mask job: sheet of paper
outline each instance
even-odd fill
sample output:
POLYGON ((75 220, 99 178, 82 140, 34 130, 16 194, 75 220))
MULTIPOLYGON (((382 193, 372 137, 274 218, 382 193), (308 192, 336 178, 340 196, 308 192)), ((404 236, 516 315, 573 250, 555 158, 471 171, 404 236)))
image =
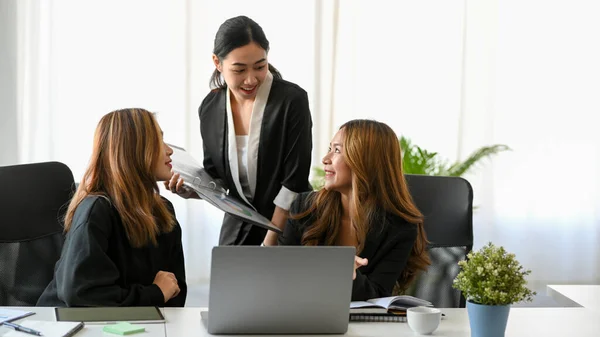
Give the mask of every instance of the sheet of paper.
MULTIPOLYGON (((67 322, 45 321, 30 320, 26 320, 18 324, 39 331, 43 334, 43 337, 57 337, 72 336, 75 332, 79 331, 83 327, 83 323, 79 322, 67 322)), ((2 337, 18 337, 31 336, 31 335, 21 332, 13 330, 2 337)))
POLYGON ((350 309, 360 308, 367 307, 371 307, 376 306, 372 303, 371 303, 364 301, 352 301, 350 304, 350 309))
POLYGON ((34 314, 34 312, 21 310, 12 309, 0 308, 0 322, 9 321, 9 322, 17 319, 29 316, 34 314))

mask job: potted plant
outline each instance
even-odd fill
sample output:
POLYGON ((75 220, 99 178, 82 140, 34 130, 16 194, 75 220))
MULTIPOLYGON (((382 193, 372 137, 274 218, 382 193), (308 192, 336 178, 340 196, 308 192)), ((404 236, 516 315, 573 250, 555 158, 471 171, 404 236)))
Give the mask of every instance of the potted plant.
POLYGON ((530 301, 536 293, 527 288, 527 282, 525 278, 532 271, 524 269, 516 259, 514 254, 508 253, 502 246, 497 247, 490 242, 476 252, 471 252, 467 255, 467 259, 459 262, 460 271, 453 283, 453 287, 460 290, 466 298, 472 337, 503 337, 505 330, 511 304, 524 301, 530 301))

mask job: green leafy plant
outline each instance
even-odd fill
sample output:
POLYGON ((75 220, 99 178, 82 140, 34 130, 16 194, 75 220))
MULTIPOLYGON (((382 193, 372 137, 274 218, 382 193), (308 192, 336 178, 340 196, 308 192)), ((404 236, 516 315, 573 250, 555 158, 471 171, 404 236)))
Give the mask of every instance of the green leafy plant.
MULTIPOLYGON (((491 157, 501 152, 511 150, 507 145, 499 144, 481 147, 473 152, 469 157, 462 161, 458 161, 451 163, 440 157, 437 152, 430 152, 412 143, 410 139, 403 136, 399 138, 399 144, 401 148, 403 165, 403 170, 405 174, 414 174, 444 176, 461 176, 477 166, 483 159, 491 157)), ((314 178, 311 182, 315 189, 320 189, 324 184, 325 171, 320 167, 313 167, 314 178)))
POLYGON ((526 271, 516 259, 514 254, 508 253, 502 246, 497 247, 490 242, 478 251, 467 254, 467 260, 460 261, 458 264, 461 270, 453 282, 453 287, 460 290, 468 301, 479 304, 488 305, 507 305, 524 301, 531 301, 533 297, 536 293, 527 288, 527 282, 525 277, 531 273, 530 269, 526 271))

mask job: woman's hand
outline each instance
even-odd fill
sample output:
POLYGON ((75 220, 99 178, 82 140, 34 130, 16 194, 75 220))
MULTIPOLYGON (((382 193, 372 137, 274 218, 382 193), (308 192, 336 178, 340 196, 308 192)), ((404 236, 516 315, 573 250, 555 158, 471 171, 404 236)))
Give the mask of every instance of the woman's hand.
MULTIPOLYGON (((289 214, 288 211, 283 209, 278 206, 276 206, 271 220, 271 224, 278 228, 282 231, 285 229, 286 222, 289 214)), ((278 245, 278 233, 268 230, 265 238, 263 241, 263 246, 274 246, 278 245)))
POLYGON ((165 303, 172 298, 176 297, 180 291, 177 280, 174 274, 170 272, 163 271, 159 271, 156 275, 153 284, 156 284, 160 289, 164 296, 165 303))
POLYGON ((183 185, 184 181, 183 178, 181 178, 179 173, 174 173, 169 181, 165 181, 164 184, 165 188, 176 194, 186 199, 190 198, 194 198, 199 199, 199 197, 197 193, 191 189, 183 185))
POLYGON ((353 276, 353 280, 355 280, 356 276, 356 269, 367 265, 368 263, 368 259, 359 257, 360 256, 355 256, 354 267, 353 276))

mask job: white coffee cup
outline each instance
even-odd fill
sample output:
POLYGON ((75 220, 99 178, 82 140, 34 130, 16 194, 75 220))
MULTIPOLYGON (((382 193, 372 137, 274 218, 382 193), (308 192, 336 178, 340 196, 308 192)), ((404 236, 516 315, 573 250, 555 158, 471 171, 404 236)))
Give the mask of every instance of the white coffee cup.
POLYGON ((414 307, 407 309, 407 321, 410 328, 416 333, 424 335, 428 335, 435 331, 438 327, 440 323, 441 317, 441 311, 435 308, 419 306, 420 307, 414 307))

